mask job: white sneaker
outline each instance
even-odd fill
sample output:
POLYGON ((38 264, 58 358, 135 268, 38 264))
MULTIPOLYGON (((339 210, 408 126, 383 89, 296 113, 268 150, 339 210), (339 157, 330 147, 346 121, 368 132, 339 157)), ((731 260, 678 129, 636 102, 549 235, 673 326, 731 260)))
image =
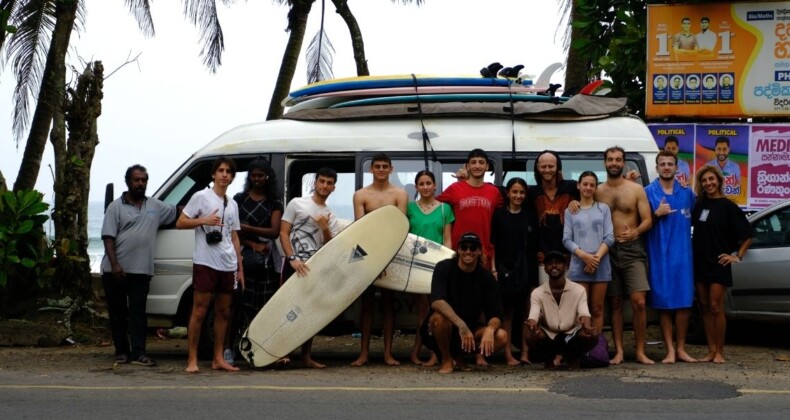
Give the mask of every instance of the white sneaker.
POLYGON ((223 356, 224 360, 230 365, 234 365, 235 354, 234 350, 230 349, 231 348, 226 348, 224 351, 223 356))

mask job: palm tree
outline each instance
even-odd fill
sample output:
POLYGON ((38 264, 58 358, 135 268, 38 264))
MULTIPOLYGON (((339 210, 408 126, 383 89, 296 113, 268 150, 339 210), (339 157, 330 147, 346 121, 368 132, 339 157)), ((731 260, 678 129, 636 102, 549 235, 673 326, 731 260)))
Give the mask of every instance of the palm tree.
MULTIPOLYGON (((0 0, 0 9, 8 12, 8 23, 16 27, 16 32, 0 39, 0 47, 11 60, 17 82, 14 95, 15 105, 13 123, 14 134, 17 144, 29 126, 29 130, 22 160, 14 186, 14 191, 33 188, 36 182, 49 131, 55 115, 62 112, 66 83, 66 54, 75 25, 81 25, 85 11, 83 0, 0 0), (32 121, 27 122, 33 94, 36 90, 38 94, 32 121)), ((125 0, 126 5, 138 21, 139 28, 147 35, 153 35, 154 31, 150 13, 149 0, 125 0)))
MULTIPOLYGON (((283 56, 278 77, 272 95, 266 120, 281 118, 284 110, 281 102, 288 95, 303 43, 308 16, 315 0, 274 0, 281 4, 287 4, 289 8, 287 30, 290 34, 283 56)), ((215 72, 221 64, 221 56, 224 49, 224 41, 221 27, 217 14, 216 1, 196 0, 184 0, 186 17, 200 28, 203 45, 201 52, 204 63, 211 72, 215 72)), ((364 50, 364 44, 361 32, 354 16, 347 4, 348 0, 332 0, 338 12, 347 24, 351 35, 355 61, 358 75, 369 75, 364 50)), ((419 7, 425 0, 400 0, 404 4, 416 3, 419 7)))
POLYGON ((585 42, 580 40, 581 31, 578 27, 574 27, 573 22, 580 20, 578 2, 578 0, 560 0, 561 17, 558 29, 563 32, 563 47, 567 54, 565 79, 564 84, 566 91, 580 89, 588 83, 589 79, 588 73, 590 69, 589 61, 574 47, 574 43, 585 42))

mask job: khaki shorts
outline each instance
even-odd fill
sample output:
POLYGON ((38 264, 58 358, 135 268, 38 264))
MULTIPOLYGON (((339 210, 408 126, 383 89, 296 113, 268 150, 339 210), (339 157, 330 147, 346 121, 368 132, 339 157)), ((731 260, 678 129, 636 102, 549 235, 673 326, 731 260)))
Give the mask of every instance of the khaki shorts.
POLYGON ((612 269, 612 279, 607 288, 607 296, 621 296, 628 295, 639 292, 645 292, 650 290, 647 275, 647 258, 644 246, 640 239, 624 243, 616 243, 611 247, 609 252, 612 269))

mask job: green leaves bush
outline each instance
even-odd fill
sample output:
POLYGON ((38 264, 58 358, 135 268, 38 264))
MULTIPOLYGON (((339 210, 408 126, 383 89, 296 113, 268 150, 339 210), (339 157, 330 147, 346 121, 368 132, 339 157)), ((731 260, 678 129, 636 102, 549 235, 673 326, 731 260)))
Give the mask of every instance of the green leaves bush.
POLYGON ((5 288, 10 278, 19 277, 21 281, 27 279, 41 283, 44 278, 52 275, 54 271, 51 267, 54 252, 54 248, 48 243, 43 227, 49 217, 45 213, 50 206, 43 201, 43 196, 40 192, 33 190, 23 190, 18 192, 6 191, 0 195, 0 288, 5 288))

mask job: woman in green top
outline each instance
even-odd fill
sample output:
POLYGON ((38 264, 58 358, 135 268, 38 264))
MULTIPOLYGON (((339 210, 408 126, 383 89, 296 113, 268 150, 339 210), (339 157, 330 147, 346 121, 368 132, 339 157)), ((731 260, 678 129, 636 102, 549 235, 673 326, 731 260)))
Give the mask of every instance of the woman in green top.
MULTIPOLYGON (((420 197, 415 201, 409 202, 407 208, 407 214, 410 224, 410 232, 416 235, 451 248, 451 235, 452 223, 455 219, 451 207, 447 204, 439 202, 435 197, 436 187, 435 175, 431 171, 422 170, 415 176, 415 185, 420 197)), ((410 358, 414 364, 426 366, 434 366, 437 362, 436 354, 432 354, 430 359, 423 363, 418 356, 422 346, 419 331, 415 337, 415 342, 410 358)), ((429 300, 428 295, 413 294, 413 299, 418 311, 418 330, 428 312, 429 306, 429 300)))

